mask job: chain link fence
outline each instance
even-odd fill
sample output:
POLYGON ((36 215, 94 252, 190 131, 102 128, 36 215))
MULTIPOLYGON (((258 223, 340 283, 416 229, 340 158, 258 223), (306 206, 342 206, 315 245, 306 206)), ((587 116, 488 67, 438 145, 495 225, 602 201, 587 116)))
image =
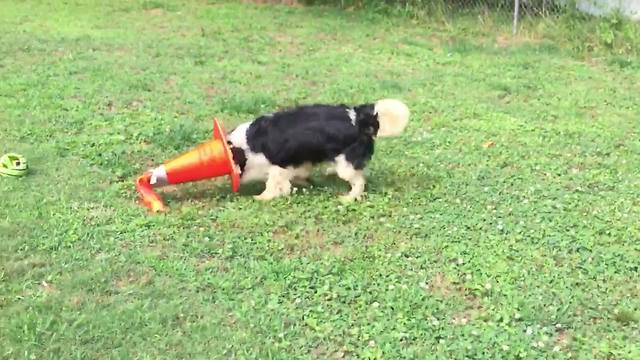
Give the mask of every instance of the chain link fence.
POLYGON ((520 22, 524 17, 544 17, 577 10, 594 15, 609 13, 616 10, 633 19, 640 20, 640 0, 293 0, 301 3, 322 5, 329 4, 335 5, 345 8, 359 8, 364 7, 382 10, 392 9, 398 11, 415 15, 436 13, 445 14, 452 14, 464 12, 487 12, 503 14, 513 18, 513 34, 517 33, 520 22))
POLYGON ((477 18, 483 24, 498 25, 501 31, 507 27, 511 28, 514 35, 520 32, 539 37, 547 37, 561 42, 577 55, 586 57, 595 54, 614 54, 618 56, 640 56, 640 0, 241 0, 246 2, 271 4, 332 6, 347 10, 366 9, 387 15, 399 15, 438 21, 449 24, 450 19, 460 16, 470 19, 477 18))
POLYGON ((517 26, 519 21, 522 16, 547 16, 568 11, 577 11, 585 14, 596 15, 605 15, 615 13, 636 21, 640 21, 640 0, 513 0, 513 29, 514 35, 517 31, 517 26))
POLYGON ((324 5, 329 4, 338 6, 342 8, 361 8, 366 7, 370 9, 377 9, 383 11, 390 9, 397 11, 415 15, 428 14, 449 14, 473 12, 484 12, 501 13, 509 16, 513 16, 513 30, 515 34, 521 17, 526 16, 538 16, 547 15, 559 11, 562 7, 558 3, 566 3, 572 0, 298 0, 299 2, 311 5, 324 5))

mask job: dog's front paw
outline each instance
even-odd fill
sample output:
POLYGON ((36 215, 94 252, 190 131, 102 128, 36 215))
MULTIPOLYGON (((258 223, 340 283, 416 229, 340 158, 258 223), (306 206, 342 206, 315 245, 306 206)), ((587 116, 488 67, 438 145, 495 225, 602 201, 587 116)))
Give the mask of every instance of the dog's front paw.
POLYGON ((286 185, 281 186, 273 190, 269 189, 264 190, 260 195, 254 196, 254 199, 261 201, 268 201, 280 197, 287 196, 291 194, 292 190, 291 184, 287 182, 286 185))
POLYGON ((362 200, 364 193, 362 194, 355 195, 351 194, 348 194, 339 196, 339 201, 343 203, 344 204, 353 203, 353 202, 362 200))
POLYGON ((254 199, 260 201, 267 201, 271 200, 276 196, 274 196, 271 194, 264 192, 262 194, 253 196, 254 199))

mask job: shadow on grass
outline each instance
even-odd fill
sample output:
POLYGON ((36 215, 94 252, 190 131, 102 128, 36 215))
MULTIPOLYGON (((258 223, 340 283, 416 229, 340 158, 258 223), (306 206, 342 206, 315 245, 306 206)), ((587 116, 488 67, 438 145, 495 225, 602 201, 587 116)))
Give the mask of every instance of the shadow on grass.
MULTIPOLYGON (((178 185, 165 188, 158 191, 167 204, 178 204, 196 201, 208 201, 217 202, 238 197, 250 197, 260 194, 264 189, 264 182, 243 183, 237 193, 232 192, 230 179, 222 177, 216 179, 178 185)), ((368 174, 367 179, 366 192, 370 195, 383 194, 390 191, 400 193, 408 190, 427 193, 436 187, 442 181, 437 175, 424 175, 408 177, 396 174, 391 171, 378 171, 374 174, 368 174)), ((296 194, 305 193, 301 196, 312 196, 324 193, 336 195, 343 194, 349 191, 348 183, 334 175, 314 174, 309 180, 309 184, 305 185, 293 184, 296 194)))

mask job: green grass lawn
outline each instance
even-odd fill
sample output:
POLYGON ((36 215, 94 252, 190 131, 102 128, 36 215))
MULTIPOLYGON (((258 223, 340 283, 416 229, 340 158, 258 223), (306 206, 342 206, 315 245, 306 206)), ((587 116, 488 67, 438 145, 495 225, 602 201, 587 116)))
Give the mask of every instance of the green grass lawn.
POLYGON ((472 17, 443 26, 320 8, 259 6, 198 1, 118 1, 106 2, 0 1, 0 152, 20 152, 30 160, 31 175, 19 180, 0 177, 0 359, 225 358, 527 359, 640 359, 640 68, 637 63, 576 59, 560 45, 543 39, 517 40, 481 30, 472 17), (184 185, 163 193, 170 211, 154 217, 138 204, 133 182, 137 175, 210 137, 213 115, 230 127, 261 113, 303 102, 364 102, 394 96, 407 102, 414 114, 404 137, 380 140, 368 173, 367 197, 361 202, 343 206, 336 196, 348 188, 344 182, 317 174, 315 187, 301 189, 293 196, 265 203, 253 200, 263 185, 245 185, 238 194, 232 193, 227 179, 184 185))

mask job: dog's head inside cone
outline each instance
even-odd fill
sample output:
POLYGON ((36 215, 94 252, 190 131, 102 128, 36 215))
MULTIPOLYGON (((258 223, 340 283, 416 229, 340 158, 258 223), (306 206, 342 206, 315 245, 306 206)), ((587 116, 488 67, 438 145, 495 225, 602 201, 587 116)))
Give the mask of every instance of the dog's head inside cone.
POLYGON ((154 212, 164 211, 165 207, 158 195, 153 192, 153 188, 190 182, 205 180, 227 175, 231 178, 232 192, 238 192, 240 183, 240 170, 234 162, 232 154, 225 137, 222 126, 214 118, 213 139, 198 145, 192 149, 139 177, 136 186, 144 204, 154 212))

